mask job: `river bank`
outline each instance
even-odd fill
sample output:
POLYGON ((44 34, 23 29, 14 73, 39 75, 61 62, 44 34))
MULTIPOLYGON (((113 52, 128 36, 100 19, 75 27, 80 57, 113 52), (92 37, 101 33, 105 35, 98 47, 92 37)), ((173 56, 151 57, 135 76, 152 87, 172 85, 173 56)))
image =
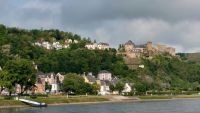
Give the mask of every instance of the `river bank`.
MULTIPOLYGON (((66 105, 77 104, 90 104, 107 103, 121 103, 134 102, 151 101, 160 101, 169 100, 186 99, 200 99, 200 95, 186 95, 168 96, 138 96, 132 97, 118 96, 114 95, 116 96, 110 95, 112 96, 94 96, 72 97, 68 98, 65 96, 52 96, 44 98, 45 97, 41 98, 31 99, 38 102, 42 102, 46 103, 50 106, 66 105)), ((13 108, 25 107, 29 107, 29 106, 21 102, 14 100, 0 100, 0 109, 13 108)))

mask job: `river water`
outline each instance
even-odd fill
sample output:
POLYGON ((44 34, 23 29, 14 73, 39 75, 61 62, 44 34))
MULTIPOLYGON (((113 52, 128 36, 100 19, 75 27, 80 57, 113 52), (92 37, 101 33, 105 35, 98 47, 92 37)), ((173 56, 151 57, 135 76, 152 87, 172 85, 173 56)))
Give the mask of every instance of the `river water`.
POLYGON ((200 99, 186 99, 184 100, 179 100, 159 101, 138 102, 120 103, 107 103, 93 104, 73 105, 51 106, 49 106, 45 108, 22 108, 12 109, 0 110, 0 113, 200 113, 200 99))

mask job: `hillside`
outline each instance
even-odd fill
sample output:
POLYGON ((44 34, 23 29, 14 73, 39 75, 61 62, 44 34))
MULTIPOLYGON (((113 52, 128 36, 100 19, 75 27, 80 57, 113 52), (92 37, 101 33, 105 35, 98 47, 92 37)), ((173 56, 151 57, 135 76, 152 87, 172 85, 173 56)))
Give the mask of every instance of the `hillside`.
MULTIPOLYGON (((176 90, 180 91, 184 90, 188 91, 195 91, 200 90, 199 86, 200 80, 200 66, 196 64, 185 62, 175 57, 170 55, 164 54, 157 55, 150 59, 146 58, 141 58, 141 62, 135 61, 131 61, 127 59, 124 60, 121 55, 117 55, 117 49, 101 50, 90 50, 85 47, 86 43, 90 43, 92 42, 89 38, 84 38, 76 34, 70 32, 66 32, 57 30, 28 30, 16 28, 8 28, 3 25, 0 25, 0 65, 4 70, 6 65, 11 61, 21 59, 25 59, 31 62, 33 62, 38 66, 38 70, 47 73, 52 72, 75 73, 80 74, 92 72, 96 75, 99 71, 103 70, 107 70, 120 79, 124 82, 132 83, 134 88, 139 92, 143 92, 153 90, 159 91, 176 90), (68 39, 72 40, 70 44, 66 48, 62 48, 56 49, 57 48, 50 49, 38 46, 33 43, 38 42, 44 41, 51 43, 57 42, 55 43, 65 44, 66 40, 70 40, 68 39), (129 69, 125 62, 138 62, 138 64, 144 65, 144 68, 138 68, 134 70, 129 69)), ((198 58, 199 54, 192 54, 187 57, 191 61, 195 59, 195 62, 199 62, 198 58)))
POLYGON ((181 53, 177 54, 180 55, 181 59, 182 59, 188 62, 193 63, 198 63, 199 65, 200 61, 200 53, 181 53))

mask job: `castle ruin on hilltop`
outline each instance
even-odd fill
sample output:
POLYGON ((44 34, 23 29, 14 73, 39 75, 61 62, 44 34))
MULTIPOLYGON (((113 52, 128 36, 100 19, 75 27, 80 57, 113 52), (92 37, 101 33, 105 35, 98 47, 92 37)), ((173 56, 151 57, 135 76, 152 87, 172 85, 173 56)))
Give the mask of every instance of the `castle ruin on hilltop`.
POLYGON ((165 54, 166 53, 172 56, 175 56, 176 55, 176 51, 175 48, 171 47, 169 47, 165 45, 158 44, 154 45, 153 44, 152 42, 147 42, 146 44, 140 45, 136 45, 130 40, 124 44, 120 45, 119 49, 118 54, 121 54, 129 58, 139 58, 143 56, 146 57, 151 57, 155 55, 161 54, 165 54))
POLYGON ((127 64, 130 69, 135 69, 139 67, 141 65, 140 60, 141 57, 151 58, 152 57, 155 55, 164 54, 168 54, 172 56, 175 56, 176 55, 176 51, 175 48, 171 47, 169 47, 165 45, 158 44, 154 45, 153 44, 152 42, 147 42, 146 44, 140 45, 136 45, 130 40, 124 44, 121 44, 118 50, 118 53, 117 54, 123 55, 125 59, 125 63, 127 64))

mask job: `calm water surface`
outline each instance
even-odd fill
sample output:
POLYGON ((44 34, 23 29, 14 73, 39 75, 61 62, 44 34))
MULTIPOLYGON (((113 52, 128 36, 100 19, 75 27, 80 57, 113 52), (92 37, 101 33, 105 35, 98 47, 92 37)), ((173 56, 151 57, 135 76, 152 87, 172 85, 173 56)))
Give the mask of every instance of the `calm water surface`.
POLYGON ((54 106, 50 106, 46 108, 20 108, 14 109, 0 110, 0 113, 200 113, 200 99, 191 99, 189 100, 175 100, 165 101, 145 102, 125 103, 108 103, 84 105, 72 105, 54 106))

